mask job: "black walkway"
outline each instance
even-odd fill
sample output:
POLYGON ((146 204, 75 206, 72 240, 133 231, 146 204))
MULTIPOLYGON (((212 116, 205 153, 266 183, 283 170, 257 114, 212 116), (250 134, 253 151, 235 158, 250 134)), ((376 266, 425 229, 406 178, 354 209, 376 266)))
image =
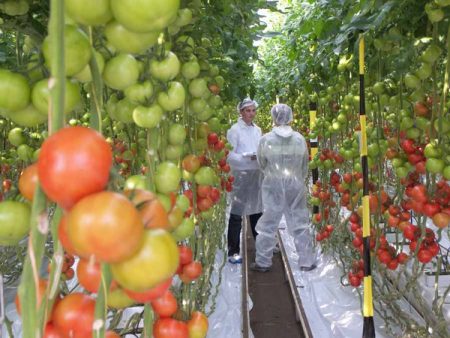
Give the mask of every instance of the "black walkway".
MULTIPOLYGON (((285 276, 281 254, 274 254, 272 270, 270 272, 262 273, 248 270, 248 278, 249 294, 253 302, 253 308, 250 313, 250 325, 255 338, 301 338, 305 337, 300 324, 296 319, 296 315, 295 306, 288 282, 285 276)), ((254 241, 250 231, 247 234, 247 252, 248 264, 254 261, 255 253, 254 241)))

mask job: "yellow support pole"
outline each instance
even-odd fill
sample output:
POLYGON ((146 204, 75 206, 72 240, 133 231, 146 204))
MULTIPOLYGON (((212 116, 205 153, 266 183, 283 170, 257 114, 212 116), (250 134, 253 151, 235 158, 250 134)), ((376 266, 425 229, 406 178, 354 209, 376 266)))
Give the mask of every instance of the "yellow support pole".
POLYGON ((362 338, 375 338, 375 332, 373 316, 373 306, 372 283, 370 255, 370 218, 369 195, 368 165, 367 152, 367 136, 366 123, 364 81, 365 46, 364 37, 361 33, 359 44, 359 64, 360 86, 360 120, 361 132, 360 143, 361 141, 360 152, 361 163, 363 174, 363 196, 362 200, 363 210, 363 250, 364 272, 364 282, 363 313, 364 317, 363 330, 362 338))

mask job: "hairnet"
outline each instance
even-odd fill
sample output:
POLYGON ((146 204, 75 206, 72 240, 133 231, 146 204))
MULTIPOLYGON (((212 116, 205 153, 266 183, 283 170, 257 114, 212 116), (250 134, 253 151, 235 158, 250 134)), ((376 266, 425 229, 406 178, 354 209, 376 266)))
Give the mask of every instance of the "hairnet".
POLYGON ((245 98, 244 100, 237 105, 237 111, 239 112, 243 109, 250 106, 254 105, 256 109, 257 107, 258 109, 258 103, 255 101, 249 98, 245 98))
POLYGON ((273 122, 278 125, 286 125, 290 123, 293 119, 293 115, 292 110, 288 105, 284 104, 277 104, 272 107, 271 112, 273 122))

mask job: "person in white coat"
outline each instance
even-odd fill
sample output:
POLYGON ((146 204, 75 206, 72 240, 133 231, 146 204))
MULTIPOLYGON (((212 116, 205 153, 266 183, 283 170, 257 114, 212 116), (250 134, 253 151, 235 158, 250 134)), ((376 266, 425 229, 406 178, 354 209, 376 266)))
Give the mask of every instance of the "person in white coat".
POLYGON ((287 104, 277 104, 271 109, 271 113, 274 125, 273 130, 262 137, 258 146, 257 159, 264 175, 262 186, 262 192, 263 214, 256 226, 257 235, 256 242, 256 255, 255 262, 250 265, 251 270, 265 272, 270 270, 272 263, 273 250, 276 244, 276 233, 281 219, 284 214, 289 232, 293 237, 299 258, 298 262, 301 270, 306 271, 314 269, 316 259, 309 219, 309 211, 307 207, 307 187, 305 182, 308 172, 309 155, 306 141, 302 135, 292 129, 289 125, 293 118, 292 110, 287 104))
POLYGON ((233 183, 233 189, 230 195, 231 201, 231 205, 227 236, 228 242, 228 250, 229 262, 234 264, 241 263, 242 259, 240 255, 240 234, 241 230, 242 216, 249 216, 252 233, 255 238, 257 234, 255 228, 257 222, 261 215, 262 207, 260 190, 262 178, 256 155, 257 148, 262 134, 261 130, 253 121, 256 115, 257 103, 248 98, 238 104, 237 109, 240 115, 238 121, 227 131, 227 139, 233 148, 228 155, 228 162, 231 168, 231 172, 235 179, 233 183))

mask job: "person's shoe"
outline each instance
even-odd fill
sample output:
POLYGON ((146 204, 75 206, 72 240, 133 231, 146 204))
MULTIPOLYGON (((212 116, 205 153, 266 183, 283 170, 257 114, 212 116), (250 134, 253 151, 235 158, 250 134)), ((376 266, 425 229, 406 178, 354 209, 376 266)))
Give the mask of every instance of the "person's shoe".
POLYGON ((271 269, 271 267, 264 267, 260 266, 255 262, 254 262, 250 264, 250 270, 256 271, 259 272, 269 272, 271 269))
POLYGON ((273 250, 273 254, 278 254, 282 251, 281 250, 278 243, 277 243, 273 250))
POLYGON ((313 270, 318 266, 315 264, 312 265, 308 267, 302 266, 300 268, 301 271, 305 271, 305 272, 313 270))
POLYGON ((233 255, 228 257, 228 261, 232 264, 241 264, 242 262, 242 258, 239 254, 235 254, 233 255))

